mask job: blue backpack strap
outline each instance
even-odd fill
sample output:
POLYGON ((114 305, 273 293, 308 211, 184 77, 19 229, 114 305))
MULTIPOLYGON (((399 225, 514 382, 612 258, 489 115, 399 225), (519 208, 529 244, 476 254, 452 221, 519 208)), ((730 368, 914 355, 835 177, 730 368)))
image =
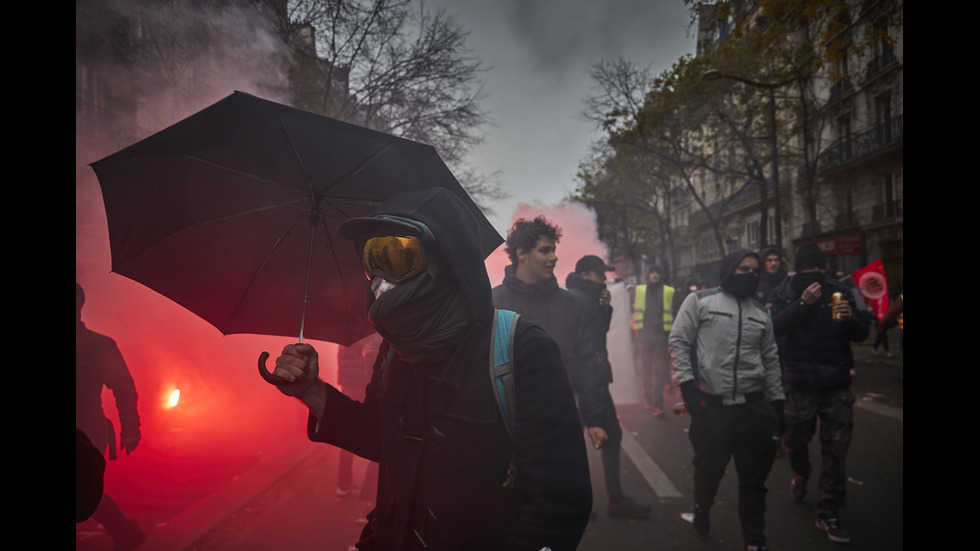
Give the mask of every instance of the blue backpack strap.
MULTIPOLYGON (((509 435, 513 440, 512 429, 516 422, 516 387, 513 373, 514 365, 513 358, 514 336, 516 332, 516 326, 520 316, 513 311, 503 310, 495 310, 492 328, 492 343, 489 356, 489 368, 491 383, 497 404, 509 435)), ((504 484, 508 488, 514 488, 517 476, 517 470, 512 457, 504 484)))

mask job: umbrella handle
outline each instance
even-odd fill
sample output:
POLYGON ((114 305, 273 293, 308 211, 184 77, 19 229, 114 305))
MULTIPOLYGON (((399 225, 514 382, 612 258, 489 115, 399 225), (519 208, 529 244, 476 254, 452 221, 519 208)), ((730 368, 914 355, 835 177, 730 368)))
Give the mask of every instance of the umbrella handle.
POLYGON ((269 357, 269 352, 262 352, 258 361, 258 370, 263 379, 270 384, 278 386, 290 383, 286 379, 272 374, 266 367, 266 362, 269 357))

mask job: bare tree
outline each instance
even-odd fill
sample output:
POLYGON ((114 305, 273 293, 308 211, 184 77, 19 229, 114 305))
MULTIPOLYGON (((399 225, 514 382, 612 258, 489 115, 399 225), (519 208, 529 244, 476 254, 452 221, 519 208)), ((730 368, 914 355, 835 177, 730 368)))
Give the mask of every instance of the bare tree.
MULTIPOLYGON (((466 46, 467 33, 445 9, 433 11, 413 0, 295 0, 287 3, 280 26, 298 54, 307 58, 296 60, 302 67, 316 66, 317 71, 305 71, 305 77, 315 80, 301 86, 296 104, 332 117, 435 146, 479 204, 502 197, 496 174, 481 175, 466 165, 467 154, 483 140, 482 126, 489 122, 489 115, 480 105, 484 98, 482 76, 486 69, 466 46)), ((281 0, 265 0, 281 6, 281 0)))

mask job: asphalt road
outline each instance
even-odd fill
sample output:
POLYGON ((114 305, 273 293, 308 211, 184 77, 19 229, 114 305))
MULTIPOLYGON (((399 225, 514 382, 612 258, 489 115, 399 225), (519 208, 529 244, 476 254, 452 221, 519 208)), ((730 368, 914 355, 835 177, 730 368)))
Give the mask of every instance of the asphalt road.
MULTIPOLYGON (((272 549, 347 551, 361 530, 365 506, 355 494, 339 500, 335 497, 337 450, 298 438, 280 446, 278 451, 212 474, 214 479, 206 482, 215 488, 202 495, 175 497, 155 503, 153 499, 121 504, 150 534, 142 550, 244 551, 272 549)), ((622 404, 617 407, 625 432, 622 482, 628 494, 654 508, 649 520, 609 518, 598 453, 591 454, 596 517, 589 525, 580 546, 581 551, 633 549, 682 550, 726 550, 742 548, 736 505, 737 486, 733 465, 723 481, 712 514, 712 531, 709 539, 699 539, 680 514, 691 510, 693 488, 690 444, 687 437, 688 416, 650 417, 639 404, 622 404)), ((841 518, 852 537, 851 550, 901 550, 903 546, 903 360, 878 361, 871 357, 869 345, 856 346, 857 365, 852 389, 857 397, 854 438, 849 457, 848 505, 841 518)), ((767 531, 770 549, 805 551, 836 548, 814 525, 814 480, 804 504, 792 504, 787 494, 791 475, 787 459, 778 457, 768 480, 767 531)), ((76 525, 76 550, 109 550, 113 544, 92 521, 76 525)), ((810 448, 813 462, 820 463, 818 446, 810 448)))

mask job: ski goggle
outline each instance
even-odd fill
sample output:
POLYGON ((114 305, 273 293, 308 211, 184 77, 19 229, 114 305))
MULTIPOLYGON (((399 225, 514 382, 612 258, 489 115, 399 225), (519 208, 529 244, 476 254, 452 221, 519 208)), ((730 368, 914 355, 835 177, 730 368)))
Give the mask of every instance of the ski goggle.
POLYGON ((421 238, 413 236, 380 236, 367 239, 361 248, 362 261, 366 276, 370 280, 374 276, 379 276, 392 283, 398 283, 411 278, 423 271, 425 264, 421 238))

